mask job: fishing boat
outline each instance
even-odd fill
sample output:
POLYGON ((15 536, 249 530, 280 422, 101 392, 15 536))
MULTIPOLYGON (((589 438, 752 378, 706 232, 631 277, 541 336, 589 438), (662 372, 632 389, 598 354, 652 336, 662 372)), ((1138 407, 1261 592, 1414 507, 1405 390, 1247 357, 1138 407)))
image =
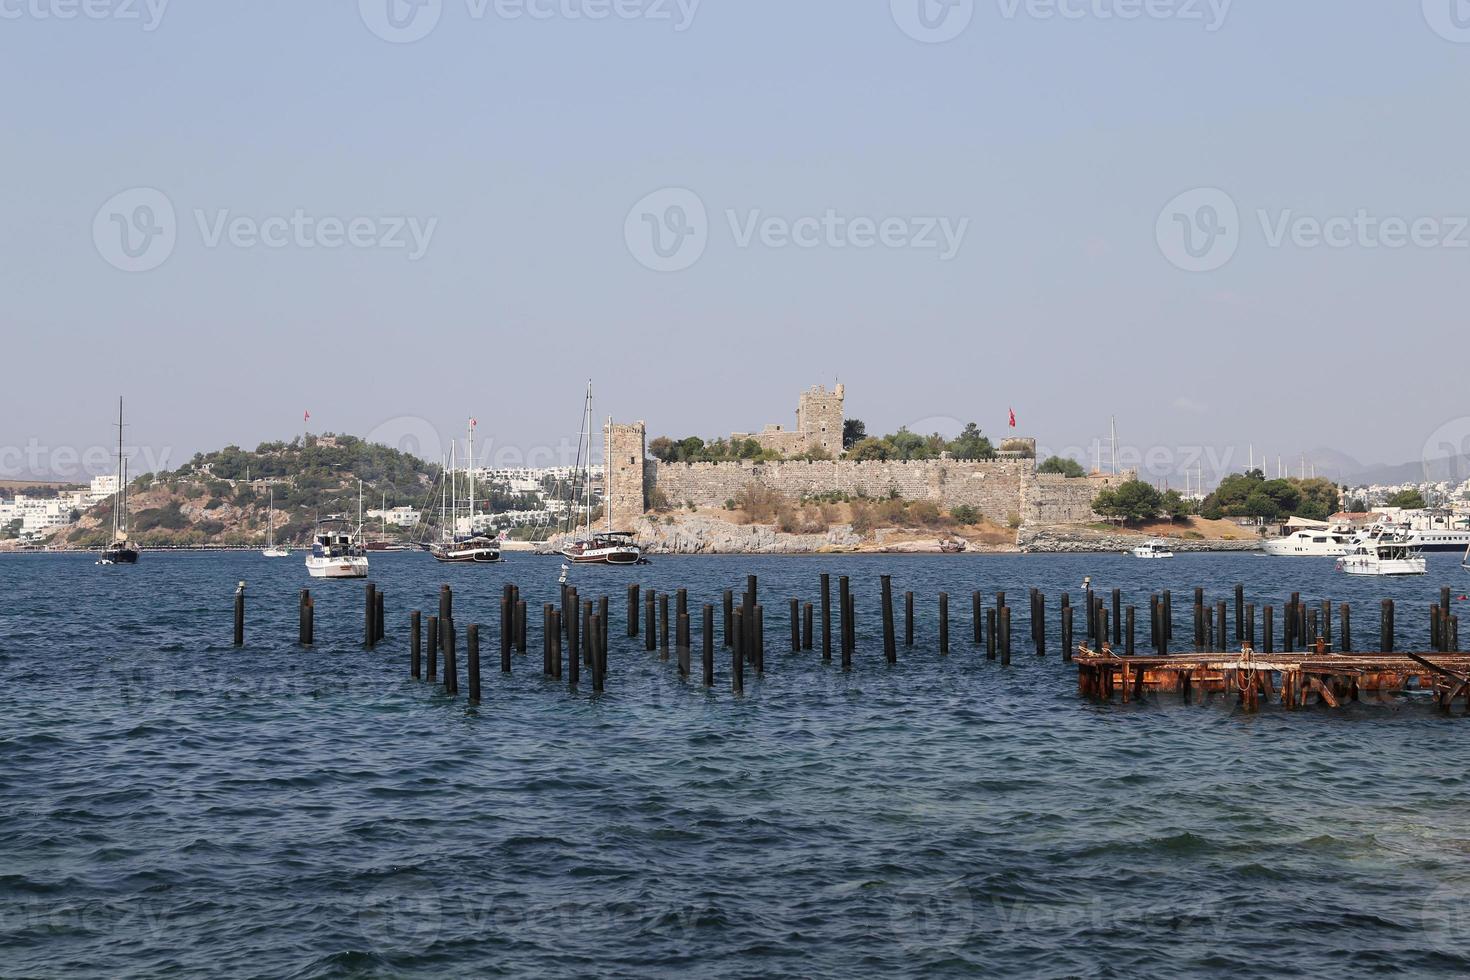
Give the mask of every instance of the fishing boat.
POLYGON ((1337 561, 1336 568, 1348 574, 1374 576, 1414 576, 1427 574, 1427 562, 1421 552, 1411 546, 1407 538, 1401 537, 1383 536, 1371 542, 1359 544, 1351 551, 1337 561))
POLYGON ((102 549, 96 564, 101 565, 136 564, 139 558, 139 551, 129 542, 127 514, 127 461, 123 454, 123 398, 119 397, 118 435, 118 461, 116 473, 116 486, 112 510, 111 532, 108 544, 102 549))
MULTIPOLYGON (((592 503, 590 461, 591 454, 592 386, 589 379, 585 396, 582 428, 578 448, 578 469, 582 478, 583 491, 580 503, 585 523, 574 530, 580 535, 561 550, 561 554, 572 562, 580 564, 634 565, 642 561, 641 550, 632 532, 614 529, 610 495, 604 494, 605 529, 594 531, 592 524, 592 503)), ((577 506, 568 506, 568 524, 575 518, 577 506)))
POLYGON ((475 505, 475 490, 473 436, 478 420, 471 418, 467 430, 467 454, 470 462, 466 469, 468 481, 468 505, 467 534, 458 534, 458 479, 452 448, 442 493, 445 507, 443 538, 429 549, 435 560, 445 563, 488 564, 501 562, 501 555, 497 540, 474 531, 475 505))
POLYGON ((1132 549, 1132 555, 1137 558, 1146 559, 1171 559, 1175 557, 1174 553, 1164 542, 1150 541, 1132 549))
POLYGON ((304 559, 309 575, 314 578, 335 579, 365 578, 368 574, 369 564, 365 551, 360 543, 361 531, 361 482, 359 488, 359 516, 355 525, 343 515, 331 515, 318 521, 313 537, 312 552, 304 559))
POLYGON ((290 553, 289 548, 284 546, 277 546, 274 539, 274 524, 273 485, 270 490, 270 500, 268 514, 267 546, 262 550, 262 556, 270 558, 289 557, 290 553))

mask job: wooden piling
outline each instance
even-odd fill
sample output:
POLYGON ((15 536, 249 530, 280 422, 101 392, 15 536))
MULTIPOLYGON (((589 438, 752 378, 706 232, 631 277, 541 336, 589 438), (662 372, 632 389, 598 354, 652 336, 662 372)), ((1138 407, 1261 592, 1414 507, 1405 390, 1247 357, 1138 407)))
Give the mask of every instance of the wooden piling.
POLYGON ((703 683, 706 688, 714 687, 714 605, 706 603, 703 608, 702 654, 703 683))
POLYGON ((1269 654, 1274 652, 1274 606, 1266 605, 1262 611, 1262 626, 1263 652, 1269 654))
POLYGON ((1073 629, 1074 609, 1069 605, 1064 605, 1061 610, 1061 637, 1063 652, 1063 660, 1070 663, 1073 658, 1073 629))
POLYGON ((849 670, 852 664, 852 629, 851 598, 849 576, 839 577, 841 652, 843 670, 849 670))
POLYGON ((367 582, 364 589, 364 616, 363 647, 370 649, 375 646, 377 633, 376 624, 377 607, 376 602, 376 589, 373 583, 367 582))
POLYGON ((1254 603, 1246 603, 1244 607, 1245 623, 1242 633, 1242 642, 1248 644, 1253 651, 1256 646, 1256 607, 1254 603))
POLYGON ((599 612, 593 612, 591 620, 593 667, 593 684, 595 693, 605 691, 606 660, 602 655, 602 642, 601 631, 606 626, 599 612))
POLYGON ((1033 635, 1037 657, 1044 657, 1046 652, 1046 616, 1045 609, 1046 599, 1045 594, 1038 590, 1036 594, 1035 605, 1033 612, 1033 635))
POLYGON ((946 656, 949 652, 949 594, 942 591, 939 595, 939 653, 946 656))
POLYGON ((1234 588, 1235 640, 1240 642, 1245 640, 1244 619, 1244 611, 1245 607, 1243 583, 1237 583, 1234 588))
POLYGON ((733 610, 731 622, 732 628, 730 633, 731 643, 731 677, 732 691, 737 694, 743 693, 744 669, 744 660, 742 627, 743 609, 738 608, 733 610))
POLYGON ((1159 612, 1159 596, 1153 593, 1150 597, 1150 645, 1156 652, 1159 648, 1161 643, 1160 621, 1159 612))
POLYGON ((1126 627, 1124 636, 1125 644, 1125 656, 1131 657, 1135 655, 1136 607, 1129 605, 1126 610, 1126 627))
POLYGON ((975 590, 972 594, 972 611, 973 645, 979 647, 983 641, 983 616, 982 612, 983 604, 981 592, 975 590))
POLYGON ((1346 603, 1342 603, 1339 609, 1340 634, 1339 645, 1340 652, 1345 653, 1351 652, 1351 633, 1350 606, 1346 603))
MULTIPOLYGON (((905 647, 910 648, 914 647, 915 637, 915 597, 913 591, 905 591, 905 647)), ((889 606, 886 622, 890 628, 892 619, 891 606, 891 594, 885 600, 885 604, 889 606)), ((889 656, 889 663, 896 662, 896 656, 889 656)))
POLYGON ((757 674, 764 675, 764 630, 763 605, 757 604, 753 606, 754 618, 753 643, 754 663, 757 674))
POLYGON ((424 679, 431 684, 437 680, 437 664, 440 636, 438 616, 432 615, 428 617, 427 634, 427 652, 424 679))
POLYGON ((821 573, 820 578, 820 595, 823 639, 822 646, 823 660, 830 662, 832 657, 831 602, 830 577, 829 573, 821 573))
POLYGON ((1172 592, 1166 589, 1162 591, 1161 604, 1161 613, 1162 619, 1161 623, 1165 650, 1172 641, 1173 637, 1172 592))
POLYGON ((245 592, 246 586, 244 581, 239 581, 234 597, 233 642, 234 647, 243 647, 245 640, 245 592))
POLYGON ((789 609, 791 648, 791 653, 800 653, 802 648, 800 599, 793 597, 789 601, 789 609))
POLYGON ((666 592, 659 595, 659 648, 661 660, 668 660, 670 647, 669 596, 666 592))
POLYGON ((805 651, 813 651, 814 608, 812 602, 805 602, 803 609, 803 629, 802 646, 805 651))
POLYGON ((640 586, 636 583, 627 585, 627 637, 636 638, 639 634, 639 596, 640 586))
POLYGON ((657 610, 657 598, 656 591, 650 587, 645 598, 644 621, 644 644, 646 652, 653 652, 657 646, 656 628, 657 610))
POLYGON ((1011 660, 1011 608, 1003 605, 999 609, 999 619, 1001 664, 1009 667, 1011 660))
POLYGON ((578 687, 580 679, 580 661, 575 637, 576 629, 575 622, 577 618, 574 614, 572 626, 568 628, 567 637, 566 662, 566 671, 569 690, 574 690, 578 687))
POLYGON ((416 610, 410 614, 410 666, 411 678, 417 680, 421 679, 422 673, 422 627, 420 611, 416 610))
POLYGON ((516 649, 519 654, 526 654, 528 645, 527 638, 527 601, 519 596, 519 590, 517 590, 517 597, 515 609, 516 622, 517 626, 516 633, 516 649))
MULTIPOLYGON (((510 609, 510 599, 508 590, 503 590, 500 602, 500 659, 502 673, 511 674, 511 659, 512 643, 511 630, 512 615, 510 609)), ((564 602, 566 597, 564 592, 564 602)))
POLYGON ((677 615, 676 630, 677 665, 680 678, 686 681, 689 677, 691 666, 690 637, 690 621, 686 611, 677 615))
MULTIPOLYGON (((723 591, 723 638, 724 646, 727 650, 733 647, 733 590, 727 589, 723 591)), ((825 595, 825 585, 826 575, 823 576, 825 595)))
POLYGON ((479 629, 478 624, 471 624, 467 627, 466 638, 467 668, 467 679, 469 703, 478 706, 481 702, 481 687, 479 629))
POLYGON ((1394 646, 1394 603, 1392 599, 1382 599, 1381 604, 1380 631, 1380 651, 1386 653, 1393 652, 1394 646))
POLYGON ((1112 639, 1113 645, 1117 647, 1122 645, 1122 639, 1121 634, 1123 626, 1122 595, 1120 587, 1111 590, 1111 619, 1113 631, 1112 639))
POLYGON ((445 693, 449 695, 457 695, 459 691, 454 629, 452 619, 447 621, 441 619, 440 624, 441 634, 441 648, 443 655, 443 679, 445 693))
POLYGON ((985 610, 986 622, 986 654, 988 660, 994 661, 997 657, 998 641, 998 625, 997 606, 985 610))
MULTIPOLYGON (((891 576, 882 574, 880 581, 882 612, 883 646, 886 662, 891 665, 896 663, 896 645, 894 617, 892 599, 891 576)), ((912 618, 906 611, 906 622, 911 630, 912 618)), ((906 609, 909 603, 912 593, 906 595, 906 609)))
POLYGON ((554 606, 550 603, 544 603, 543 608, 543 627, 542 631, 543 647, 543 676, 550 678, 554 673, 551 658, 551 616, 554 606))
MULTIPOLYGON (((550 615, 550 643, 552 666, 553 670, 552 675, 554 679, 560 680, 563 672, 562 643, 562 630, 560 621, 561 615, 559 610, 553 606, 550 615)), ((575 657, 569 660, 569 665, 575 670, 575 657)))
POLYGON ((598 608, 601 619, 601 628, 598 635, 599 643, 598 652, 605 662, 608 652, 608 640, 611 629, 611 624, 609 604, 609 598, 606 594, 598 599, 598 608))

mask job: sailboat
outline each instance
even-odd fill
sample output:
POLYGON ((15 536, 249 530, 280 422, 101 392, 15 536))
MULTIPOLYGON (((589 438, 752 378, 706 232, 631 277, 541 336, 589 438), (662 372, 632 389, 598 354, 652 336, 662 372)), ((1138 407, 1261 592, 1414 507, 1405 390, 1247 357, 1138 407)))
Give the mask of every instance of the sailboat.
POLYGON ((118 464, 116 474, 116 487, 112 512, 112 522, 110 539, 99 555, 97 565, 136 564, 140 553, 128 541, 127 520, 127 499, 126 494, 127 466, 123 451, 123 398, 119 397, 118 443, 118 464))
POLYGON ((447 563, 472 563, 485 564, 501 562, 501 554, 496 541, 474 531, 475 508, 474 503, 475 485, 474 468, 473 435, 478 420, 471 418, 467 432, 467 446, 470 463, 466 468, 468 479, 468 505, 469 515, 466 534, 458 535, 458 493, 457 476, 452 447, 442 495, 445 504, 443 516, 444 527, 441 540, 429 549, 435 560, 447 563))
MULTIPOLYGON (((591 462, 592 386, 589 379, 585 397, 582 429, 579 439, 578 455, 583 483, 583 498, 581 502, 585 523, 578 529, 580 536, 562 549, 561 554, 574 563, 589 564, 633 565, 642 561, 641 550, 631 531, 617 531, 613 528, 610 496, 604 493, 604 510, 607 522, 607 529, 594 532, 592 525, 591 462)), ((568 508, 568 522, 572 520, 576 508, 568 508)))
POLYGON ((270 558, 289 557, 290 552, 288 547, 276 545, 274 539, 273 485, 270 490, 270 498, 268 522, 268 538, 266 547, 262 552, 262 556, 270 558))

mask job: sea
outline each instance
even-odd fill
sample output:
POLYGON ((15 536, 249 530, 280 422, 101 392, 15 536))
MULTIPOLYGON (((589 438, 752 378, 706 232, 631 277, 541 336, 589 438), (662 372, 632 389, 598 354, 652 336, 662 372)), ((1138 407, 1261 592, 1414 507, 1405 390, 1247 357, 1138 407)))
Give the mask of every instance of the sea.
POLYGON ((386 640, 363 647, 363 583, 308 580, 301 556, 145 553, 138 566, 97 567, 89 555, 0 556, 0 977, 587 977, 1218 977, 1467 976, 1470 967, 1470 717, 1412 693, 1343 706, 1247 713, 1223 694, 1187 705, 1175 694, 1101 705, 1078 697, 1076 670, 1063 661, 1057 619, 1062 592, 1079 604, 1085 580, 1137 607, 1144 651, 1149 595, 1173 590, 1177 648, 1189 639, 1192 588, 1224 600, 1242 582, 1249 602, 1280 609, 1289 595, 1352 604, 1355 647, 1376 648, 1380 599, 1396 599, 1399 648, 1427 649, 1429 608, 1447 584, 1461 603, 1470 583, 1457 555, 1433 555, 1427 577, 1376 581, 1340 575, 1329 560, 1210 553, 1148 563, 1120 555, 668 557, 638 568, 571 568, 580 595, 611 597, 609 669, 604 693, 541 675, 541 605, 558 597, 559 560, 516 554, 498 566, 440 566, 424 553, 373 554, 371 582, 385 594, 386 640), (766 628, 765 673, 732 692, 729 653, 717 642, 713 689, 626 634, 625 589, 689 590, 697 666, 704 605, 744 586, 756 574, 766 628), (789 599, 818 602, 820 574, 851 576, 858 645, 852 670, 790 646, 789 599), (461 694, 409 677, 409 613, 436 613, 441 584, 453 587, 461 694), (988 608, 1004 590, 1014 611, 1012 665, 1004 667, 973 644, 969 597, 979 589, 988 608), (500 673, 497 604, 505 582, 517 583, 531 610, 529 652, 500 673), (900 631, 897 665, 883 659, 879 599, 882 574, 892 575, 900 631), (483 703, 466 700, 464 627, 482 623, 483 703), (1043 590, 1049 619, 1044 657, 1029 644, 1028 591, 1043 590), (315 596, 316 645, 297 645, 299 589, 315 596), (951 650, 942 656, 936 637, 938 593, 951 595, 951 650), (245 583, 246 643, 232 646, 233 595, 245 583), (916 594, 916 642, 903 645, 902 595, 916 594))

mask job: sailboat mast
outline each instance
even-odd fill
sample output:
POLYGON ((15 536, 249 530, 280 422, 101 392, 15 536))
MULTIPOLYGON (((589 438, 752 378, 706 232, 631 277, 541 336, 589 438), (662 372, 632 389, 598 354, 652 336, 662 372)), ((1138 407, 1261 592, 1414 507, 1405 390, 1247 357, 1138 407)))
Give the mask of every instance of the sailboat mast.
POLYGON ((451 524, 449 536, 451 541, 457 533, 458 501, 457 472, 456 458, 457 440, 452 440, 450 458, 450 477, 451 483, 450 492, 451 524))
POLYGON ((475 517, 475 487, 473 438, 474 420, 472 419, 467 429, 467 449, 468 461, 467 468, 469 508, 469 525, 468 533, 473 535, 474 531, 473 525, 475 517))
POLYGON ((592 415, 592 383, 589 378, 587 388, 584 411, 584 432, 586 449, 584 490, 585 506, 586 537, 590 539, 592 534, 591 529, 591 438, 590 431, 592 415))
POLYGON ((113 538, 116 542, 118 532, 122 526, 121 519, 121 510, 124 505, 123 496, 124 483, 123 478, 123 397, 119 396, 118 444, 116 473, 115 478, 116 483, 113 510, 113 538))

